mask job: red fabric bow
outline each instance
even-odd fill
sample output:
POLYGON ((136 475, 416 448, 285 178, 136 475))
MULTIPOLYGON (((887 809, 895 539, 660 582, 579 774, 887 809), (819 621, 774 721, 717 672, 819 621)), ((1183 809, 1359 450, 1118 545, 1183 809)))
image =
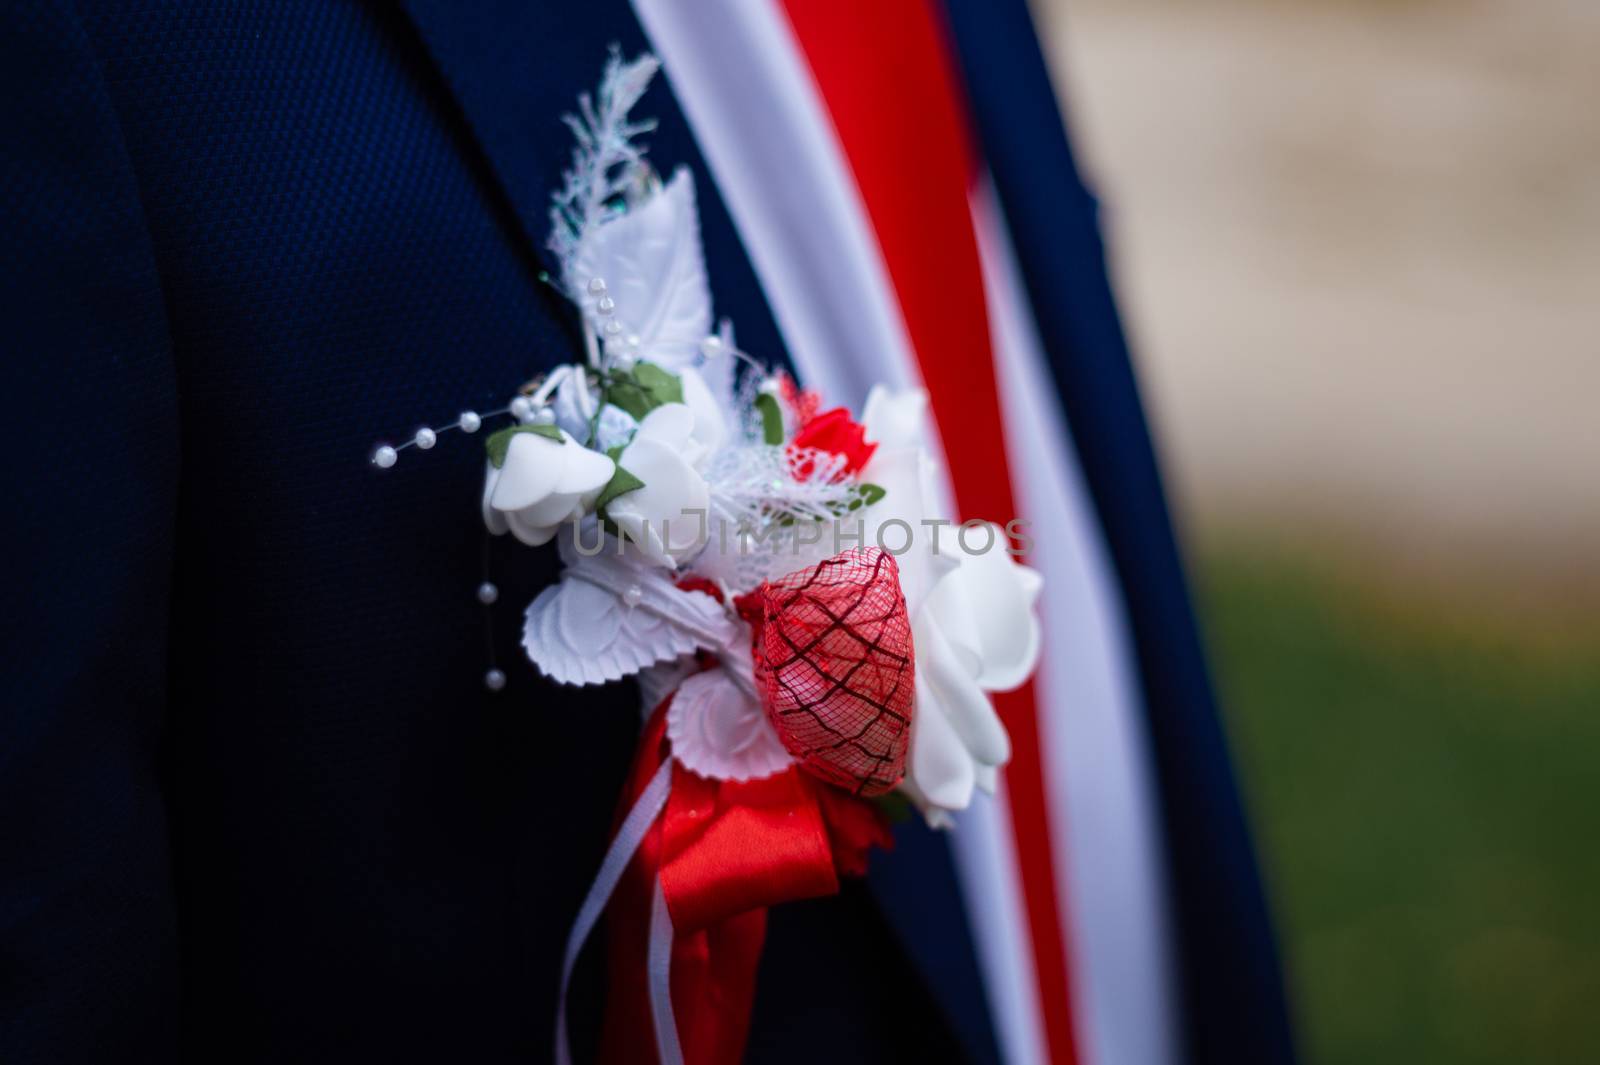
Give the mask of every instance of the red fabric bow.
MULTIPOLYGON (((864 874, 869 848, 893 844, 884 818, 871 803, 855 799, 794 767, 758 781, 709 781, 675 765, 668 804, 628 868, 609 909, 609 987, 600 1059, 610 1065, 654 1065, 656 1059, 646 963, 651 897, 658 877, 675 928, 670 968, 672 1003, 685 1062, 689 1065, 737 1065, 742 1056, 754 994, 754 977, 764 937, 767 907, 783 902, 836 893, 840 876, 864 874)), ((619 824, 670 752, 664 728, 670 696, 650 718, 618 813, 619 824)))
MULTIPOLYGON (((757 682, 767 714, 800 764, 757 781, 710 781, 674 764, 665 809, 642 842, 615 894, 610 910, 609 991, 601 1060, 612 1065, 653 1065, 657 1052, 647 963, 653 891, 659 881, 673 928, 670 977, 671 1005, 686 1065, 737 1065, 745 1043, 768 907, 784 902, 836 893, 841 875, 864 875, 870 848, 893 845, 885 819, 874 805, 854 796, 886 792, 903 776, 912 707, 913 673, 910 627, 894 557, 875 548, 848 551, 777 581, 766 582, 735 604, 752 625, 757 682)), ((671 753, 665 730, 670 696, 648 723, 616 820, 621 823, 671 753)), ((722 598, 718 587, 686 581, 683 585, 722 598)))

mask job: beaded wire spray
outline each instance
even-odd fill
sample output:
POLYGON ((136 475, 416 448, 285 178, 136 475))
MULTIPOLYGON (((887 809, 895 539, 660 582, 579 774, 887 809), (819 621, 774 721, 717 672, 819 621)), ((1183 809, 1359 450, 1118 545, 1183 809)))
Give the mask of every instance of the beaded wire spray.
MULTIPOLYGON (((521 424, 553 424, 555 419, 546 404, 563 377, 576 367, 562 366, 550 374, 529 394, 516 396, 507 405, 485 413, 469 410, 461 411, 455 422, 439 427, 421 426, 412 438, 397 445, 381 443, 372 450, 369 460, 374 467, 385 471, 397 465, 400 452, 413 447, 424 452, 435 447, 441 434, 456 431, 469 435, 477 433, 487 421, 508 415, 521 424)), ((487 669, 483 676, 483 684, 488 691, 497 693, 505 689, 509 677, 497 664, 493 608, 499 597, 499 588, 492 580, 490 535, 485 532, 482 555, 482 579, 476 590, 476 598, 483 607, 487 669)), ((602 278, 593 278, 590 283, 591 291, 603 295, 607 286, 602 278)), ((605 315, 614 312, 615 304, 608 296, 600 300, 605 315)), ((588 334, 591 359, 594 349, 592 334, 588 334)))
MULTIPOLYGON (((569 379, 586 393, 595 381, 580 365, 561 365, 526 387, 506 405, 484 413, 464 409, 452 424, 420 427, 412 438, 398 444, 380 443, 370 452, 369 461, 379 471, 396 467, 401 452, 413 448, 423 452, 434 448, 444 434, 457 431, 467 435, 475 434, 492 420, 509 416, 517 425, 554 425, 557 419, 549 404, 554 393, 569 379)), ((604 341, 585 322, 584 331, 587 366, 596 378, 612 371, 626 371, 634 367, 641 340, 635 335, 625 335, 616 316, 616 304, 603 277, 593 277, 584 286, 594 301, 595 310, 603 322, 604 341)), ((499 587, 492 581, 490 535, 484 533, 482 578, 475 595, 483 607, 488 668, 482 682, 491 693, 503 691, 509 678, 496 662, 493 608, 499 597, 499 587)), ((734 344, 730 323, 724 322, 719 333, 706 336, 699 345, 702 364, 730 356, 753 372, 747 379, 760 382, 770 378, 768 369, 734 344)), ((541 273, 541 280, 549 281, 548 275, 541 273)))

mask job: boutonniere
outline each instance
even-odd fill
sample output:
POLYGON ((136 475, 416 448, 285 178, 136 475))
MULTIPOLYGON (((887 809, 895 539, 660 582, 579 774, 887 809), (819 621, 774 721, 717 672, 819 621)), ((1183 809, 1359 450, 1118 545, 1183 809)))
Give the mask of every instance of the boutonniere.
MULTIPOLYGON (((557 1060, 566 1061, 564 990, 583 940, 609 905, 613 927, 609 1032, 654 1031, 654 1043, 608 1056, 697 1062, 738 1059, 767 906, 838 890, 839 877, 864 873, 869 848, 890 845, 887 815, 906 802, 938 826, 994 781, 1011 750, 987 693, 1023 684, 1039 656, 1038 575, 1015 561, 1014 528, 945 521, 924 428, 925 396, 874 388, 859 413, 833 406, 737 346, 731 322, 714 322, 691 175, 681 168, 663 180, 646 160, 640 139, 653 125, 630 116, 658 68, 650 55, 628 62, 613 53, 596 96, 580 95, 573 156, 552 206, 549 247, 559 268, 552 280, 581 316, 584 352, 518 391, 503 408, 376 448, 371 461, 389 469, 407 448, 431 449, 444 431, 484 432, 482 519, 489 532, 561 554, 562 577, 525 607, 522 642, 531 664, 555 683, 596 686, 635 677, 646 699, 646 721, 618 831, 569 939, 558 1015, 557 1060)), ((500 691, 506 674, 491 668, 485 683, 500 691)))

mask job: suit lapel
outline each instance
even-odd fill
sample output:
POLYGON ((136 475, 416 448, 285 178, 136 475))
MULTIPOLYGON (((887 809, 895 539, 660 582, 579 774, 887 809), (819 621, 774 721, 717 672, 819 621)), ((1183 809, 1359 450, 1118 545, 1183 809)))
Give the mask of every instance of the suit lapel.
MULTIPOLYGON (((487 164, 515 222, 516 234, 546 270, 554 267, 546 249, 549 197, 570 157, 572 137, 561 117, 576 110, 578 94, 595 90, 611 47, 632 58, 651 47, 627 0, 589 0, 562 4, 512 0, 401 0, 487 164)), ((663 172, 687 165, 695 179, 707 268, 717 313, 733 318, 741 347, 778 366, 789 366, 788 355, 743 246, 665 78, 658 78, 636 111, 659 121, 649 138, 650 154, 663 172)))
POLYGON ((514 215, 519 235, 548 268, 544 246, 550 190, 565 163, 570 136, 560 117, 575 109, 577 93, 592 88, 603 65, 611 35, 603 32, 612 21, 598 16, 590 4, 534 4, 523 0, 402 0, 402 4, 420 35, 514 215))

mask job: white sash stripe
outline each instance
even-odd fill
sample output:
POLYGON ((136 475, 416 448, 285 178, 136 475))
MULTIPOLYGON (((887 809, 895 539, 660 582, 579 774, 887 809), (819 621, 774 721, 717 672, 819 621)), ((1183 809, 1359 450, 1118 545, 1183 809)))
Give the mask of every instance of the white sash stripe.
POLYGON ((973 218, 982 261, 1015 496, 1038 546, 1028 561, 1046 577, 1042 603, 1045 645, 1036 682, 1049 806, 1061 911, 1066 921, 1078 1048, 1081 1059, 1095 1065, 1167 1065, 1178 1061, 1178 1027, 1154 781, 1137 677, 1117 582, 1066 429, 993 185, 985 180, 972 198, 973 218), (1041 440, 1062 441, 1061 447, 1039 447, 1041 440))
POLYGON ((809 70, 785 16, 771 0, 634 0, 634 5, 738 229, 792 357, 807 386, 820 390, 829 403, 859 409, 873 383, 905 388, 918 381, 907 331, 861 197, 809 70))

